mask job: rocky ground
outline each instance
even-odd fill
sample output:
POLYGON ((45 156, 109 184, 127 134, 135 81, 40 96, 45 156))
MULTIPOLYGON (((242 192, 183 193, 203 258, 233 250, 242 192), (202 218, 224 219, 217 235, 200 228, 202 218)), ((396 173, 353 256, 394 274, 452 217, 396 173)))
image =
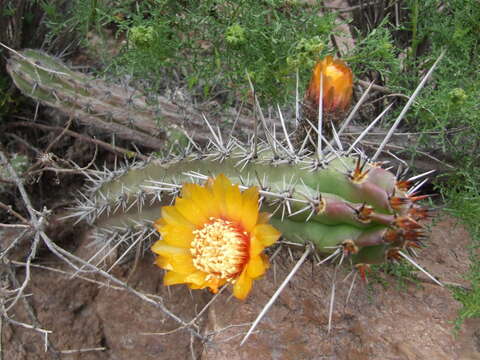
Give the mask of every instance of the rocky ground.
MULTIPOLYGON (((167 333, 179 327, 177 323, 164 315, 161 311, 126 291, 113 288, 106 283, 101 285, 40 268, 34 268, 26 298, 43 329, 53 331, 48 337, 50 348, 58 352, 44 351, 44 336, 40 333, 4 322, 2 328, 2 359, 17 360, 59 359, 106 360, 191 359, 315 359, 450 360, 454 359, 471 360, 480 359, 480 319, 467 321, 456 335, 454 324, 460 304, 454 300, 449 289, 424 281, 400 284, 396 279, 384 274, 378 274, 390 284, 386 286, 371 278, 369 286, 358 281, 352 292, 349 303, 345 303, 352 277, 345 282, 341 281, 348 273, 347 268, 339 272, 332 329, 328 334, 328 312, 333 271, 333 266, 313 266, 306 262, 259 325, 256 331, 243 346, 238 346, 249 326, 294 264, 286 249, 278 258, 266 277, 256 282, 251 296, 243 303, 231 297, 228 290, 221 294, 198 321, 200 333, 209 334, 207 342, 201 343, 185 329, 167 333)), ((469 286, 461 276, 468 270, 469 234, 451 218, 445 217, 433 227, 430 245, 420 253, 419 262, 442 281, 469 286)), ((125 263, 113 274, 142 292, 162 296, 167 307, 185 321, 192 319, 213 296, 205 290, 190 293, 183 285, 166 289, 161 285, 162 271, 152 265, 153 256, 149 255, 140 261, 132 275, 133 262, 125 263)), ((46 252, 36 260, 36 264, 70 272, 66 265, 46 252)), ((85 258, 92 252, 88 238, 83 238, 75 249, 76 254, 85 258)), ((31 323, 24 303, 20 302, 16 310, 15 320, 31 323)), ((19 280, 23 273, 19 270, 19 280)))

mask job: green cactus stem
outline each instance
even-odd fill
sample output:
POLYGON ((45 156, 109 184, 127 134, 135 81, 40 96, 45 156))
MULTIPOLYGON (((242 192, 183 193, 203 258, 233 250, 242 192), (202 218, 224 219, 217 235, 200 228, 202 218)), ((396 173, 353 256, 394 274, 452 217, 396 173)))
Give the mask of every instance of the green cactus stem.
MULTIPOLYGON (((190 107, 178 105, 161 96, 147 96, 140 91, 127 86, 110 83, 104 80, 72 70, 59 59, 51 56, 39 50, 27 49, 12 55, 7 64, 7 70, 16 85, 23 94, 43 104, 57 109, 68 118, 73 118, 85 125, 109 135, 114 134, 120 138, 132 141, 138 145, 157 150, 165 149, 165 142, 174 138, 184 137, 184 128, 194 135, 195 140, 206 142, 209 134, 205 130, 205 124, 201 114, 190 107)), ((240 116, 238 122, 243 125, 247 125, 247 120, 240 116)))
POLYGON ((232 147, 227 155, 216 152, 194 153, 167 161, 153 160, 148 163, 136 163, 115 172, 102 174, 92 179, 92 184, 85 198, 80 199, 75 215, 105 228, 122 228, 152 222, 160 217, 160 207, 171 203, 181 190, 182 183, 202 183, 208 178, 223 174, 245 189, 254 185, 260 189, 262 210, 271 212, 273 225, 280 230, 287 241, 299 243, 312 243, 321 253, 330 253, 340 248, 359 259, 371 259, 371 263, 383 262, 392 250, 420 244, 424 231, 415 219, 427 217, 411 198, 403 183, 399 183, 392 173, 381 168, 379 164, 362 161, 362 166, 358 157, 334 157, 320 165, 312 155, 300 156, 292 163, 285 163, 266 148, 254 159, 240 147, 232 147), (381 246, 383 252, 362 252, 365 248, 381 246))

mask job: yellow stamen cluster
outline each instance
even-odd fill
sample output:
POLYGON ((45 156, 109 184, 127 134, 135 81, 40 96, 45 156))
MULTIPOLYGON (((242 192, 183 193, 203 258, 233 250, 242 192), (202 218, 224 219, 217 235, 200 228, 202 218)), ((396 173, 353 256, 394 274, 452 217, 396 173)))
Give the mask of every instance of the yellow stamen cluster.
POLYGON ((344 72, 342 71, 338 68, 334 66, 327 66, 324 71, 324 74, 328 77, 330 77, 333 82, 337 81, 344 76, 344 72))
POLYGON ((240 271, 248 256, 248 250, 245 243, 245 239, 248 234, 244 232, 243 234, 229 221, 217 218, 209 218, 211 222, 206 224, 200 229, 193 231, 194 237, 192 241, 190 250, 192 257, 193 264, 197 269, 209 274, 209 277, 216 277, 229 280, 231 281, 240 271))

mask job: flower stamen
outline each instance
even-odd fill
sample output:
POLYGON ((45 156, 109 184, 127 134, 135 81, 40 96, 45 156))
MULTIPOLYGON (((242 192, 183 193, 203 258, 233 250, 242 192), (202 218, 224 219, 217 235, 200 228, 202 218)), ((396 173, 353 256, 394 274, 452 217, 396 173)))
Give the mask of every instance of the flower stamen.
POLYGON ((207 273, 207 280, 219 278, 232 282, 242 270, 249 258, 248 254, 249 238, 248 233, 242 230, 238 224, 219 218, 209 218, 210 222, 205 224, 201 229, 193 231, 194 237, 191 243, 190 252, 191 252, 193 264, 197 269, 207 273))

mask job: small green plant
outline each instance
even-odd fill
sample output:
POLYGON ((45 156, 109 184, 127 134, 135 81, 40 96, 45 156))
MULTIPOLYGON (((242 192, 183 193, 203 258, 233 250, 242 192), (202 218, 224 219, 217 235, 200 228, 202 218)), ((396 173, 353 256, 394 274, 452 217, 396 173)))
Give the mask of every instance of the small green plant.
POLYGON ((417 284, 420 282, 416 277, 417 269, 409 263, 403 262, 390 262, 372 267, 372 277, 374 281, 378 281, 380 283, 385 287, 392 283, 382 278, 379 273, 384 273, 392 276, 392 278, 398 290, 406 290, 408 286, 412 284, 412 283, 417 284))
POLYGON ((238 24, 234 24, 227 28, 225 36, 227 43, 233 46, 238 46, 243 44, 246 42, 245 29, 241 26, 238 24))
POLYGON ((313 67, 325 48, 325 45, 321 37, 315 36, 309 39, 303 38, 299 40, 295 46, 295 53, 291 56, 287 57, 286 61, 288 66, 294 71, 300 68, 306 64, 310 67, 313 67))
POLYGON ((140 26, 135 26, 130 29, 128 36, 129 40, 133 46, 142 47, 146 47, 152 44, 155 38, 155 31, 153 27, 151 26, 138 25, 140 26))
POLYGON ((345 59, 353 68, 356 75, 361 77, 364 72, 369 72, 376 71, 389 85, 398 86, 398 80, 402 77, 398 55, 399 50, 395 45, 391 29, 388 28, 388 24, 385 20, 377 27, 364 37, 359 37, 355 47, 350 54, 347 55, 345 59))

